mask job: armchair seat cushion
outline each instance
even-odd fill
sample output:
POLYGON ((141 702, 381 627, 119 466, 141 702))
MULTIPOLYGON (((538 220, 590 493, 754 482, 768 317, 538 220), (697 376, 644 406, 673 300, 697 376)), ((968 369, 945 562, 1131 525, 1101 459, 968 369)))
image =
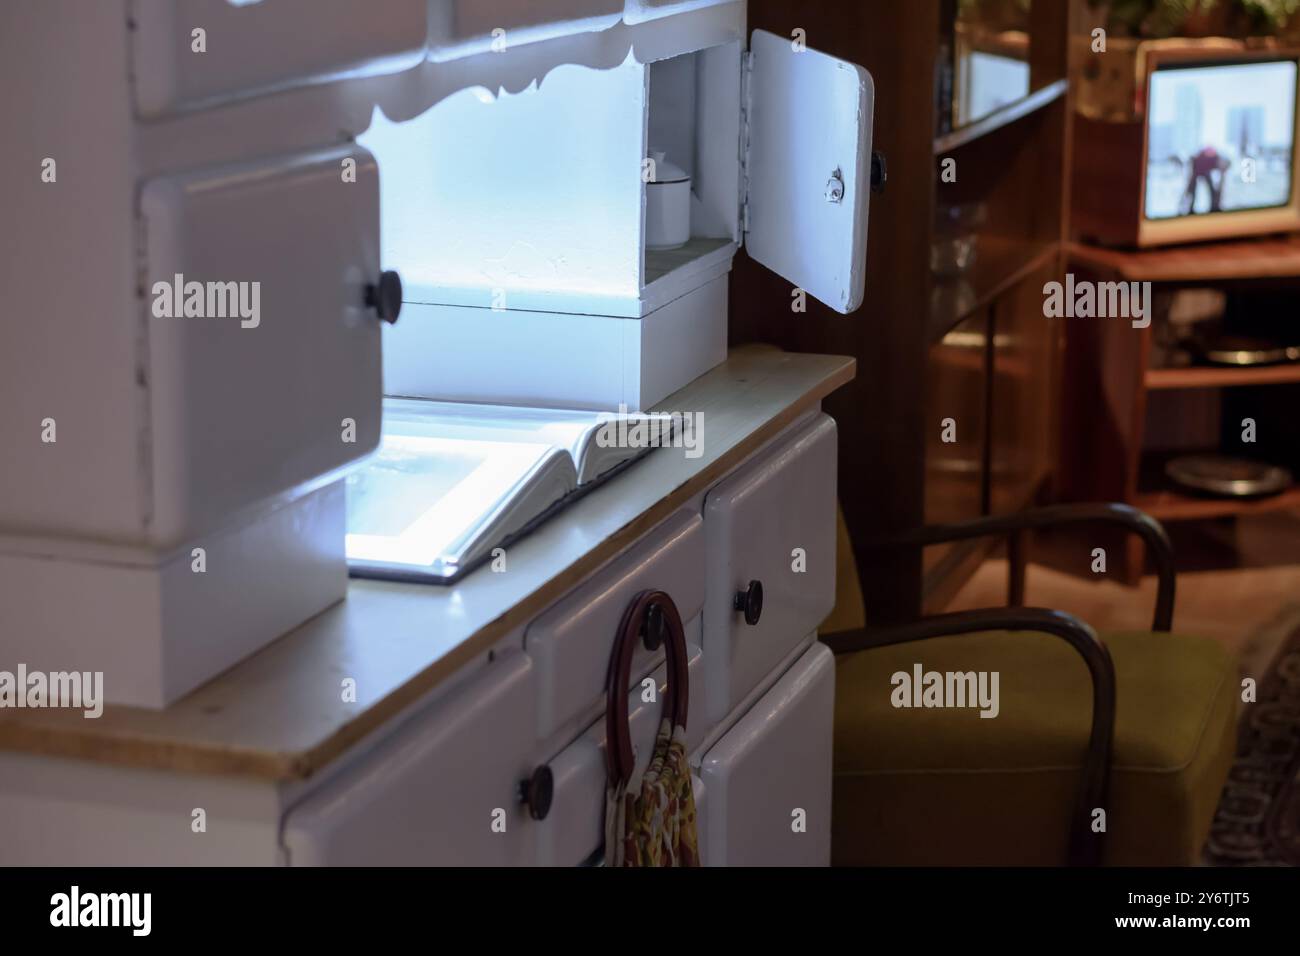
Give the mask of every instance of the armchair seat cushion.
MULTIPOLYGON (((1065 862, 1070 819, 1077 796, 1091 720, 1091 683, 1084 661, 1065 642, 1046 634, 990 632, 859 651, 837 657, 834 760, 833 861, 842 865, 1057 865, 1065 862), (997 673, 997 716, 980 717, 980 706, 894 706, 903 702, 924 704, 922 693, 894 675, 905 673, 912 684, 918 664, 933 700, 959 701, 956 691, 970 682, 953 681, 951 695, 937 695, 924 673, 997 673)), ((1109 797, 1105 809, 1106 863, 1120 865, 1180 865, 1194 862, 1206 837, 1234 754, 1238 688, 1234 661, 1219 643, 1204 638, 1144 632, 1103 634, 1116 670, 1117 703, 1109 797)), ((986 677, 986 700, 991 697, 992 682, 986 677)))

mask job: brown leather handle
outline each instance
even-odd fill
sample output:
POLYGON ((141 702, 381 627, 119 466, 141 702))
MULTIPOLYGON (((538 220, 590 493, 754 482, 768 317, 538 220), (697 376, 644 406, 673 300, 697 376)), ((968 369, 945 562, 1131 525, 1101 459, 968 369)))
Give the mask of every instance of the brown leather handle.
POLYGON ((665 641, 668 672, 668 688, 663 702, 665 715, 670 715, 674 726, 687 726, 689 691, 688 665, 684 631, 679 612, 669 595, 664 591, 648 590, 636 595, 625 611, 616 637, 607 678, 606 729, 608 774, 611 784, 616 785, 631 778, 635 767, 626 700, 630 689, 631 663, 647 613, 652 606, 657 606, 663 615, 667 637, 665 641))

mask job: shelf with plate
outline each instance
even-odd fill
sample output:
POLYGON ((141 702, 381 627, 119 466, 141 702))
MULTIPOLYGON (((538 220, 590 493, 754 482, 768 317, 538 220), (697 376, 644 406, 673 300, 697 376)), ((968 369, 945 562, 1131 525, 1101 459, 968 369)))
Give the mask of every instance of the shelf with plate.
MULTIPOLYGON (((1217 519, 1300 507, 1300 492, 1294 487, 1272 496, 1247 498, 1203 495, 1180 487, 1165 476, 1161 467, 1170 454, 1157 449, 1186 446, 1189 431, 1208 428, 1209 434, 1192 435, 1193 441, 1236 455, 1229 424, 1249 417, 1261 419, 1261 442, 1273 448, 1275 458, 1286 459, 1293 429, 1275 409, 1293 406, 1300 392, 1300 364, 1282 361, 1253 365, 1211 364, 1200 360, 1193 326, 1170 316, 1183 290, 1213 290, 1223 295, 1222 321, 1285 313, 1300 290, 1300 241, 1293 237, 1273 236, 1132 251, 1106 248, 1073 242, 1066 249, 1068 268, 1079 281, 1153 282, 1150 324, 1140 328, 1127 321, 1077 319, 1066 322, 1067 350, 1064 426, 1073 439, 1062 446, 1059 470, 1065 500, 1123 500, 1166 522, 1217 519)), ((1136 543, 1114 541, 1126 557, 1118 572, 1127 583, 1136 583, 1143 570, 1143 551, 1136 543)), ((1278 461, 1294 469, 1293 460, 1278 461)))

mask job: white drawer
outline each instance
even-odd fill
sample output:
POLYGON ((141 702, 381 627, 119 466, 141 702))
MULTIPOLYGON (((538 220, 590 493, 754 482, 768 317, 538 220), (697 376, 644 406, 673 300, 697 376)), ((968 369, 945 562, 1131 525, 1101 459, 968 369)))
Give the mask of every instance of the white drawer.
POLYGON ((140 200, 146 238, 142 307, 148 334, 148 363, 139 373, 150 394, 154 503, 152 538, 158 545, 185 541, 222 520, 233 510, 329 472, 368 453, 378 444, 382 393, 379 319, 365 304, 365 286, 379 279, 377 166, 368 152, 355 147, 282 157, 251 164, 211 168, 147 181, 140 200), (227 317, 177 317, 174 291, 180 274, 183 294, 191 282, 202 284, 203 311, 236 313, 227 317), (356 161, 356 182, 342 182, 343 159, 356 161), (245 309, 231 308, 225 293, 243 291, 245 309), (346 442, 344 419, 355 422, 354 441, 346 442))
POLYGON ((829 865, 835 660, 828 648, 816 642, 742 718, 704 756, 699 771, 708 794, 707 846, 701 856, 710 866, 761 866, 829 865))
MULTIPOLYGON (((536 727, 537 739, 546 741, 566 729, 566 740, 592 720, 603 707, 607 669, 621 618, 636 594, 647 589, 664 590, 673 600, 687 628, 704 606, 704 545, 701 517, 682 511, 665 521, 528 626, 523 643, 537 670, 538 680, 536 727)), ((631 671, 634 681, 643 677, 665 656, 662 647, 652 653, 639 644, 634 653, 631 671)))
POLYGON ((429 51, 432 59, 439 62, 493 50, 506 53, 510 48, 552 37, 607 28, 621 20, 625 0, 451 0, 435 0, 430 10, 429 51))
POLYGON ((427 35, 426 0, 286 0, 135 0, 132 33, 137 114, 148 118, 237 96, 324 80, 344 74, 394 71, 421 62, 427 35), (195 51, 201 40, 203 52, 195 51), (194 30, 205 32, 197 39, 194 30))
POLYGON ((533 862, 534 823, 518 798, 518 785, 534 771, 530 761, 535 744, 526 730, 533 711, 533 671, 526 656, 516 651, 502 654, 481 673, 391 734, 385 742, 290 810, 284 824, 284 842, 291 865, 525 865, 533 862), (504 833, 493 829, 494 820, 504 822, 504 833))
POLYGON ((796 428, 708 492, 704 505, 707 575, 704 637, 706 697, 710 724, 720 721, 831 612, 835 597, 836 426, 831 418, 820 413, 807 424, 796 428), (735 608, 736 597, 753 582, 760 583, 762 596, 761 612, 756 624, 747 624, 745 614, 735 608))
MULTIPOLYGON (((548 764, 553 776, 553 799, 548 816, 535 825, 537 840, 537 862, 542 865, 572 866, 583 862, 602 847, 607 779, 605 722, 603 717, 548 764)), ((628 699, 630 736, 633 743, 638 774, 648 765, 663 712, 662 695, 666 685, 667 667, 662 665, 652 673, 658 690, 654 702, 644 702, 642 680, 634 680, 628 699)), ((688 708, 688 753, 703 740, 708 726, 688 708)), ((691 687, 695 687, 700 677, 701 652, 697 645, 687 643, 691 687)), ((692 691, 692 704, 698 696, 692 691)))

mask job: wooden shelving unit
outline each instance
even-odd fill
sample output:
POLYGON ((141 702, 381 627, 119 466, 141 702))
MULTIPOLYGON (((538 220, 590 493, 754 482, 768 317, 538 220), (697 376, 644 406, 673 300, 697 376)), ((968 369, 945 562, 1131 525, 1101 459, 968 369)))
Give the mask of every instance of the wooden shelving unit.
MULTIPOLYGON (((1272 409, 1278 400, 1258 397, 1228 413, 1229 394, 1264 395, 1251 389, 1300 388, 1300 364, 1239 367, 1193 365, 1164 367, 1151 365, 1158 318, 1149 328, 1135 329, 1127 322, 1077 320, 1067 324, 1065 427, 1074 438, 1062 448, 1060 471, 1067 500, 1124 500, 1166 522, 1216 519, 1300 508, 1300 484, 1274 496, 1255 498, 1216 498, 1187 492, 1165 479, 1158 463, 1175 452, 1154 453, 1147 446, 1169 439, 1159 431, 1182 424, 1166 405, 1196 391, 1221 393, 1197 401, 1213 403, 1225 421, 1240 415, 1242 408, 1272 409), (1157 402, 1162 403, 1163 414, 1153 414, 1157 402)), ((1258 288, 1293 289, 1300 305, 1300 239, 1289 235, 1146 250, 1128 251, 1071 243, 1068 252, 1069 267, 1081 280, 1153 282, 1158 296, 1187 287, 1224 287, 1242 295, 1258 288)), ((1121 574, 1130 583, 1136 583, 1143 570, 1144 552, 1137 541, 1115 541, 1125 556, 1121 574)), ((1204 417, 1209 406, 1201 404, 1195 418, 1204 417)), ((1300 392, 1285 400, 1300 403, 1300 392)))

